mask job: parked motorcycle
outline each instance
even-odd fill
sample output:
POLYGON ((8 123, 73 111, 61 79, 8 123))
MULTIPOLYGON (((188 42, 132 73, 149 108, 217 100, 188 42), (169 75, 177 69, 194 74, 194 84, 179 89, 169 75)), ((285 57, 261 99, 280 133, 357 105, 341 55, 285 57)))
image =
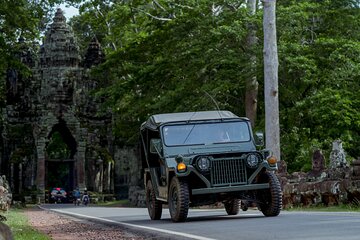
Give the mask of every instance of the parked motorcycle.
POLYGON ((90 200, 89 195, 85 194, 83 195, 82 204, 86 206, 87 206, 90 200))

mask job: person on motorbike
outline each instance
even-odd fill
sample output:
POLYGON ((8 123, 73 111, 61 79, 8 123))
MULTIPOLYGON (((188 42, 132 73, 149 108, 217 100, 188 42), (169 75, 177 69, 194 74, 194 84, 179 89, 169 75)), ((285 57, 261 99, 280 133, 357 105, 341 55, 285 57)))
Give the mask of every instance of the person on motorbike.
POLYGON ((75 206, 79 206, 81 198, 81 194, 78 188, 76 188, 73 192, 74 202, 75 206))
POLYGON ((86 207, 89 202, 90 202, 90 198, 86 189, 85 188, 84 193, 82 197, 82 202, 86 207))

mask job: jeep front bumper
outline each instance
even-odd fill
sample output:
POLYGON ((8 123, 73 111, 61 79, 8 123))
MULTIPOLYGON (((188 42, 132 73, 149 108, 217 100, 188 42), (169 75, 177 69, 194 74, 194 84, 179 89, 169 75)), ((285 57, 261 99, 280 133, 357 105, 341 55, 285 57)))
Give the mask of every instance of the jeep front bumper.
POLYGON ((246 185, 230 186, 218 187, 202 188, 196 189, 192 189, 192 195, 210 194, 217 193, 223 193, 236 192, 252 190, 266 189, 270 188, 269 183, 263 183, 261 184, 250 184, 246 185))

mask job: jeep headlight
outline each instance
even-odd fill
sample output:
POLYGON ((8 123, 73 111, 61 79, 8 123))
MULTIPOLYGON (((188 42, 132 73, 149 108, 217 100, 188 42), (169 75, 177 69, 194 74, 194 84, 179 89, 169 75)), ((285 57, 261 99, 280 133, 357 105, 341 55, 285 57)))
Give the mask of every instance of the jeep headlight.
POLYGON ((248 167, 252 168, 256 168, 258 165, 260 161, 259 155, 257 154, 255 154, 251 153, 247 155, 246 160, 248 167))
POLYGON ((203 171, 208 171, 210 167, 210 162, 209 158, 205 157, 200 157, 197 161, 197 165, 200 170, 203 171))

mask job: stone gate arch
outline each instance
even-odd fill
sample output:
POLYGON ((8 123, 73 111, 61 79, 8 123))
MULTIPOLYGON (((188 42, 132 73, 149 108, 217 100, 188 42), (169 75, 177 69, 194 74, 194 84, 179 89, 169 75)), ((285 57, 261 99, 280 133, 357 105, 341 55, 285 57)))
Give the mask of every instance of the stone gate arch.
POLYGON ((45 162, 45 183, 46 189, 50 189, 52 187, 63 187, 69 191, 70 190, 74 189, 76 180, 75 178, 76 174, 75 161, 74 157, 77 151, 77 145, 76 141, 71 132, 67 126, 65 121, 60 118, 58 123, 53 126, 47 138, 49 140, 45 146, 46 157, 45 162))
MULTIPOLYGON (((34 132, 34 136, 37 148, 37 185, 40 190, 44 191, 50 187, 66 187, 69 192, 75 187, 79 187, 82 189, 86 187, 85 178, 85 148, 86 130, 80 128, 79 120, 72 113, 64 113, 61 117, 56 117, 54 113, 49 113, 38 122, 37 127, 34 132), (52 138, 58 132, 62 140, 67 146, 69 153, 68 157, 61 156, 60 158, 52 156, 50 156, 47 150, 52 138), (57 167, 61 167, 67 170, 67 178, 65 186, 52 186, 52 184, 58 183, 48 178, 53 174, 58 174, 55 168, 57 167)), ((62 180, 64 185, 64 180, 62 180)))

